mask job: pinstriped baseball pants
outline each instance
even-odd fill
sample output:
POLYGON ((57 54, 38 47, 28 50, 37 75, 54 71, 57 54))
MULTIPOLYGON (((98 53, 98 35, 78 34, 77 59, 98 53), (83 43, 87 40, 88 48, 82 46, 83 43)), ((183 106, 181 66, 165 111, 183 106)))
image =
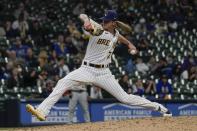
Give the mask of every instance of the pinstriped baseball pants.
POLYGON ((153 110, 158 110, 159 106, 160 107, 163 113, 167 111, 167 109, 159 103, 153 102, 139 96, 134 95, 126 93, 115 79, 111 72, 108 68, 96 68, 88 66, 83 65, 78 69, 73 71, 63 78, 59 80, 52 93, 39 105, 37 109, 41 112, 46 116, 47 116, 52 106, 60 99, 64 92, 71 89, 76 88, 78 84, 83 83, 91 83, 98 86, 102 88, 108 92, 121 102, 128 105, 133 105, 142 107, 153 110))

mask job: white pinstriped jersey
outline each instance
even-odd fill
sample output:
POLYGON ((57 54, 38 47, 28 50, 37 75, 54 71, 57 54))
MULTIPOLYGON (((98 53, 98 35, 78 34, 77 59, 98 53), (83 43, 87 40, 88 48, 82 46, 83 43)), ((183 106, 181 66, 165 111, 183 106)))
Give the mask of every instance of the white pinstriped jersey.
POLYGON ((107 31, 104 31, 101 35, 97 36, 92 36, 89 41, 86 52, 84 59, 84 61, 86 61, 90 63, 97 64, 103 64, 105 65, 111 63, 111 56, 114 50, 118 37, 119 33, 116 29, 116 31, 115 35, 114 35, 107 31))

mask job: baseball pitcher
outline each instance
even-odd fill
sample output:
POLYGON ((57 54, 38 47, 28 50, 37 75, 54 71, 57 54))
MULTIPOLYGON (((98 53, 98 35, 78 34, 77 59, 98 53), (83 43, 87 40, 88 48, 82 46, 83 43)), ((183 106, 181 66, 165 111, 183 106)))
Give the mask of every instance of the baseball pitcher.
MULTIPOLYGON (((131 54, 136 54, 137 52, 136 47, 129 41, 125 37, 121 35, 117 29, 120 25, 124 25, 117 22, 117 15, 116 11, 112 10, 108 10, 105 15, 101 18, 103 22, 102 26, 91 19, 85 14, 80 14, 80 18, 84 23, 84 29, 90 33, 91 37, 90 37, 85 56, 81 65, 81 67, 73 71, 63 78, 59 80, 52 93, 39 105, 36 110, 32 105, 28 104, 26 106, 27 111, 36 116, 40 120, 44 121, 46 118, 51 108, 61 97, 64 92, 68 90, 72 90, 72 88, 81 83, 91 83, 102 88, 107 91, 111 94, 121 102, 128 105, 133 105, 142 107, 153 110, 158 111, 164 115, 162 116, 172 116, 172 114, 162 105, 158 103, 150 101, 144 98, 130 94, 127 94, 121 87, 112 74, 109 69, 109 65, 111 62, 111 56, 118 41, 123 44, 127 45, 128 49, 131 54)), ((130 30, 127 27, 125 28, 130 30)))

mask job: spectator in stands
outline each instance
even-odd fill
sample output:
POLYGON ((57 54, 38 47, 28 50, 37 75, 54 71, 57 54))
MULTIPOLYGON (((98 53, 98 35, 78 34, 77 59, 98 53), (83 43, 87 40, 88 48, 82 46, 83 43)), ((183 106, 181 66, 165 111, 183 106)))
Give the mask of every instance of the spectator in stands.
POLYGON ((78 50, 75 46, 72 41, 72 36, 69 36, 65 37, 66 48, 67 46, 68 49, 70 54, 72 54, 76 55, 78 52, 78 50))
POLYGON ((101 92, 102 89, 100 87, 96 86, 92 86, 90 90, 90 98, 93 99, 103 99, 102 90, 101 92))
POLYGON ((82 52, 83 53, 85 49, 85 48, 84 44, 85 46, 83 39, 81 39, 81 35, 80 35, 75 32, 72 34, 75 35, 70 38, 72 38, 72 42, 75 47, 77 48, 78 52, 82 52))
POLYGON ((153 95, 156 93, 156 86, 154 81, 152 80, 148 80, 144 83, 145 87, 144 85, 145 89, 145 94, 150 95, 148 96, 153 95))
POLYGON ((9 68, 10 69, 14 68, 17 64, 24 65, 24 59, 20 58, 19 59, 16 55, 16 52, 14 51, 9 51, 8 58, 6 61, 8 62, 6 65, 7 70, 9 68))
POLYGON ((38 72, 42 71, 43 70, 47 72, 48 76, 53 77, 54 77, 54 76, 56 72, 54 68, 53 69, 53 65, 50 65, 48 61, 48 53, 44 50, 40 51, 40 52, 38 56, 38 61, 39 63, 38 68, 38 72))
POLYGON ((9 89, 13 89, 15 87, 23 87, 24 86, 23 83, 24 85, 23 77, 21 73, 22 72, 22 68, 19 66, 17 67, 15 67, 12 69, 11 76, 8 80, 7 83, 7 88, 9 89))
POLYGON ((153 69, 157 68, 153 66, 156 66, 157 63, 155 57, 153 56, 152 55, 147 63, 147 65, 150 69, 150 72, 153 72, 153 69))
POLYGON ((80 53, 76 55, 73 59, 73 63, 71 65, 73 66, 70 66, 70 69, 73 70, 79 68, 81 65, 83 57, 83 54, 80 54, 80 53))
POLYGON ((192 66, 189 71, 189 81, 192 81, 197 80, 197 66, 192 66))
POLYGON ((145 38, 141 38, 138 46, 138 50, 141 51, 147 51, 149 48, 149 44, 147 40, 145 38))
POLYGON ((197 79, 197 67, 195 66, 193 66, 187 70, 184 70, 181 75, 181 78, 191 81, 193 81, 197 79))
POLYGON ((193 66, 197 65, 197 62, 196 64, 192 53, 190 51, 189 54, 186 58, 185 56, 182 66, 183 70, 187 70, 191 68, 193 66))
POLYGON ((44 50, 40 51, 40 52, 38 56, 39 67, 42 71, 42 69, 48 70, 49 67, 48 62, 48 55, 46 51, 44 50))
POLYGON ((173 73, 173 69, 175 65, 174 65, 172 57, 168 56, 166 60, 166 61, 161 69, 161 74, 163 74, 167 75, 168 78, 172 79, 173 73))
POLYGON ((29 35, 31 35, 31 36, 34 41, 34 45, 37 47, 45 47, 47 46, 47 42, 45 41, 44 40, 44 35, 47 34, 43 31, 45 31, 43 26, 39 20, 37 19, 36 19, 32 21, 32 24, 30 24, 29 31, 29 35))
POLYGON ((180 78, 182 71, 181 64, 178 64, 174 67, 173 72, 173 78, 176 82, 176 80, 180 80, 180 78))
POLYGON ((34 68, 38 65, 38 63, 34 54, 32 50, 32 48, 28 48, 27 53, 25 59, 25 63, 27 67, 34 68))
POLYGON ((136 67, 137 71, 141 72, 143 75, 146 75, 149 70, 149 66, 148 68, 147 64, 145 64, 141 58, 137 58, 136 63, 136 67))
POLYGON ((123 89, 123 90, 129 94, 133 93, 132 92, 132 88, 130 84, 129 83, 128 75, 126 74, 124 75, 123 75, 119 81, 119 83, 123 89))
POLYGON ((17 58, 16 53, 15 51, 7 51, 8 53, 8 62, 16 63, 17 62, 19 58, 17 58))
POLYGON ((26 37, 29 30, 29 25, 27 21, 26 22, 25 14, 22 12, 19 16, 19 18, 15 21, 13 22, 12 27, 13 30, 18 31, 19 34, 22 39, 26 39, 24 38, 26 37))
POLYGON ((43 29, 43 25, 42 27, 40 23, 37 19, 33 21, 32 20, 32 24, 29 29, 29 33, 34 41, 35 42, 35 46, 45 46, 46 45, 44 41, 43 40, 43 34, 44 36, 43 32, 44 30, 43 29))
POLYGON ((142 80, 138 79, 135 84, 134 84, 132 88, 133 88, 133 93, 137 95, 141 96, 145 94, 145 90, 142 80))
POLYGON ((65 56, 68 52, 69 54, 69 51, 65 44, 64 39, 64 37, 61 33, 60 35, 59 33, 57 42, 53 44, 53 52, 55 52, 58 57, 61 56, 65 56))
POLYGON ((166 75, 162 75, 162 76, 158 82, 157 84, 156 82, 156 87, 157 93, 159 96, 159 98, 164 99, 171 99, 172 93, 172 86, 168 81, 168 77, 166 75))
POLYGON ((141 80, 143 79, 139 79, 135 81, 132 87, 133 93, 141 96, 144 95, 146 95, 147 98, 153 99, 156 92, 156 87, 155 83, 152 79, 150 80, 144 80, 146 79, 141 80))
POLYGON ((69 37, 71 38, 72 44, 76 47, 79 52, 82 52, 84 48, 83 49, 84 45, 83 39, 81 39, 81 35, 82 36, 78 29, 77 29, 76 25, 73 21, 69 20, 68 23, 67 27, 69 32, 71 35, 69 37))
POLYGON ((14 62, 13 61, 9 61, 6 65, 4 72, 4 76, 6 80, 7 79, 10 78, 12 73, 11 74, 13 67, 14 69, 14 62))
POLYGON ((127 63, 124 68, 125 68, 125 70, 129 75, 129 73, 133 73, 136 68, 134 64, 132 59, 130 57, 128 61, 127 62, 127 63))
POLYGON ((43 69, 38 76, 37 83, 37 87, 41 87, 42 90, 45 90, 46 88, 46 83, 48 75, 47 71, 43 69))
POLYGON ((52 80, 48 79, 47 81, 46 79, 46 88, 43 88, 41 96, 43 97, 41 98, 45 98, 48 97, 48 96, 52 91, 55 85, 55 82, 52 80))
POLYGON ((55 51, 52 51, 51 53, 50 51, 49 62, 50 65, 56 65, 54 64, 58 63, 58 57, 55 51))
POLYGON ((58 74, 59 78, 62 78, 67 75, 70 71, 68 67, 65 63, 64 57, 60 57, 57 65, 56 66, 58 67, 56 67, 58 71, 58 74))
POLYGON ((17 32, 12 29, 12 24, 10 20, 8 20, 5 22, 5 26, 6 36, 8 38, 12 38, 17 36, 17 32))
POLYGON ((22 44, 21 38, 20 37, 16 37, 16 39, 14 40, 16 40, 14 44, 11 48, 11 50, 10 48, 7 52, 10 56, 11 51, 12 51, 16 52, 16 56, 19 58, 20 58, 24 59, 27 53, 27 51, 29 47, 22 44))
POLYGON ((37 84, 38 75, 36 69, 34 68, 28 68, 25 73, 24 76, 24 87, 29 87, 27 86, 31 87, 35 87, 37 84))
POLYGON ((71 19, 70 21, 69 19, 67 27, 69 32, 71 35, 72 36, 78 35, 80 38, 81 34, 78 30, 76 26, 75 21, 74 23, 71 19))
POLYGON ((162 74, 162 69, 166 67, 167 65, 167 63, 166 58, 160 58, 158 62, 157 61, 156 65, 151 68, 152 73, 151 71, 151 73, 157 76, 161 76, 162 74))
POLYGON ((25 19, 27 19, 29 15, 25 8, 25 4, 21 2, 20 2, 17 8, 14 12, 13 14, 17 20, 18 19, 19 19, 21 13, 25 13, 24 14, 25 19))

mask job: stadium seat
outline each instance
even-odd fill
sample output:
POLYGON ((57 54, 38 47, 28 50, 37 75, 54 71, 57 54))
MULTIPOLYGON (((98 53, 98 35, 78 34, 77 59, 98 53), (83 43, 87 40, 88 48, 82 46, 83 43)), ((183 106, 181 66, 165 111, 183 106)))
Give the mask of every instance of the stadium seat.
MULTIPOLYGON (((180 25, 176 31, 161 33, 154 31, 149 32, 147 31, 139 33, 134 31, 132 33, 132 39, 136 45, 137 45, 142 37, 147 40, 149 45, 151 45, 150 49, 144 51, 140 51, 138 55, 142 58, 144 62, 148 62, 150 57, 155 57, 157 63, 161 57, 166 57, 169 55, 173 55, 173 64, 183 63, 184 58, 189 55, 190 51, 197 58, 197 29, 195 28, 190 30, 180 24, 180 25)), ((49 41, 43 49, 50 53, 51 48, 49 44, 53 43, 57 34, 60 33, 68 34, 66 27, 68 23, 68 20, 72 20, 77 26, 81 31, 81 24, 79 24, 79 20, 75 14, 73 14, 73 10, 79 2, 79 1, 58 0, 50 1, 29 1, 28 6, 27 6, 30 18, 27 21, 31 23, 33 20, 38 19, 40 25, 42 30, 44 30, 43 39, 49 41)), ((190 99, 189 93, 194 98, 196 98, 197 91, 197 80, 191 83, 185 80, 181 80, 174 83, 172 80, 174 97, 176 99, 190 99)), ((6 90, 5 85, 6 87, 5 81, 0 86, 0 94, 5 93, 6 98, 12 97, 16 97, 20 98, 24 97, 28 97, 32 94, 38 95, 42 93, 42 87, 32 87, 18 88, 11 90, 6 90)), ((155 20, 156 18, 159 24, 162 11, 154 14, 154 7, 150 7, 147 5, 144 6, 147 8, 142 8, 134 9, 136 16, 134 21, 126 20, 135 26, 138 22, 141 17, 147 17, 151 19, 144 18, 148 21, 154 22, 149 24, 155 24, 155 20), (145 13, 148 16, 144 16, 145 13)), ((101 1, 90 1, 83 5, 87 5, 85 12, 89 13, 92 18, 103 15, 105 9, 109 8, 107 4, 105 5, 100 4, 101 1), (96 5, 100 5, 99 7, 96 5)), ((127 62, 124 58, 112 56, 112 62, 113 62, 110 66, 111 71, 115 76, 118 80, 125 72, 124 67, 127 63, 127 62)), ((136 71, 133 73, 128 74, 131 83, 134 83, 133 79, 151 79, 158 83, 158 79, 156 75, 143 75, 136 71)), ((20 1, 9 1, 4 0, 3 6, 4 5, 8 14, 13 15, 13 10, 17 9, 17 7, 20 1)), ((0 49, 3 50, 10 48, 11 44, 11 39, 4 37, 0 37, 0 49)), ((37 44, 32 37, 30 44, 32 44, 36 59, 41 49, 39 46, 37 47, 33 44, 37 44)), ((68 53, 65 57, 66 63, 72 63, 74 56, 68 53)), ((5 66, 8 61, 8 58, 3 56, 2 58, 0 55, 0 64, 5 66)), ((126 9, 121 9, 121 15, 123 15, 126 11, 125 16, 131 13, 126 9)), ((184 20, 184 24, 188 23, 184 20)))

